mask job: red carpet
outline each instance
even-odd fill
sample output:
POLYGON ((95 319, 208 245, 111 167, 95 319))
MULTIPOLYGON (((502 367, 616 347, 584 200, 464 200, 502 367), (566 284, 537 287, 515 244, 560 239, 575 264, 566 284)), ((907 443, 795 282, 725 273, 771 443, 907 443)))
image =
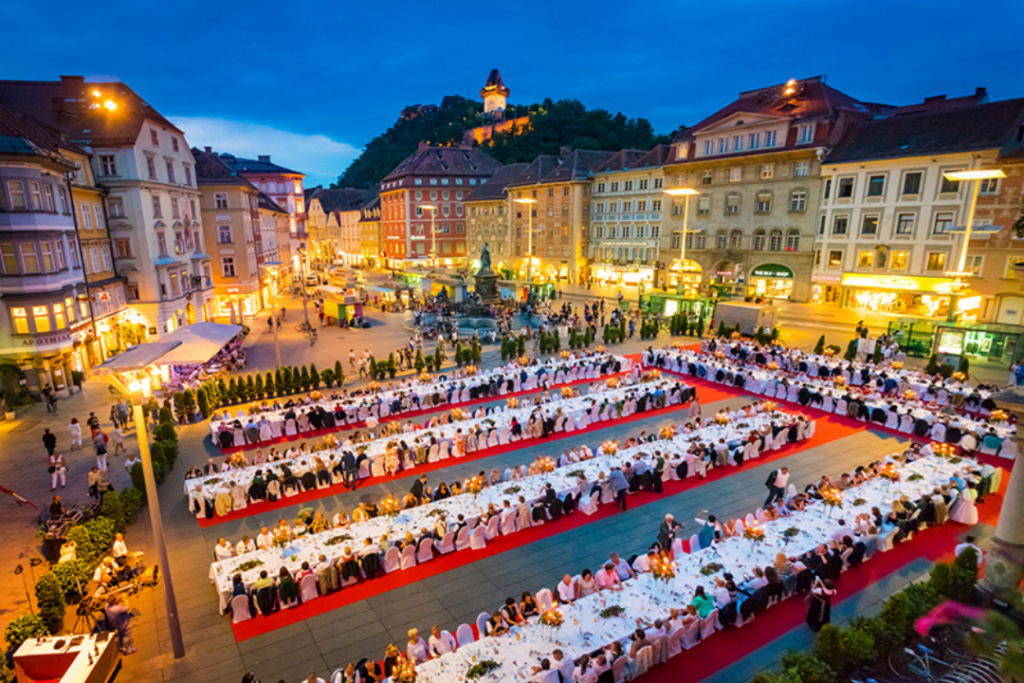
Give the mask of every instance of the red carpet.
MULTIPOLYGON (((626 417, 599 423, 586 429, 552 434, 545 439, 526 439, 476 451, 462 458, 451 458, 433 463, 427 463, 408 470, 403 470, 395 477, 383 476, 366 478, 359 481, 357 488, 378 484, 384 481, 410 477, 449 467, 454 464, 470 462, 545 442, 549 443, 582 434, 592 429, 603 429, 643 419, 655 418, 682 409, 684 405, 675 405, 657 410, 634 414, 626 417)), ((233 511, 227 515, 197 520, 201 528, 208 527, 262 513, 285 508, 342 493, 348 491, 341 482, 327 488, 304 491, 295 496, 280 499, 273 502, 250 504, 247 508, 233 511)), ((731 397, 731 394, 711 385, 699 389, 698 397, 702 403, 709 403, 731 397)))
MULTIPOLYGON (((556 535, 617 514, 618 507, 612 503, 600 506, 592 517, 576 512, 567 517, 506 536, 499 536, 488 542, 486 549, 456 551, 410 569, 397 571, 371 581, 366 581, 291 609, 232 625, 236 641, 240 642, 262 634, 400 587, 548 537, 556 535)), ((812 447, 853 434, 853 430, 827 419, 818 421, 814 437, 806 441, 790 445, 754 460, 754 466, 774 461, 812 447)), ((628 497, 629 508, 639 507, 726 477, 737 470, 731 467, 712 469, 705 480, 693 477, 680 481, 673 481, 665 483, 663 495, 645 491, 628 497)), ((702 399, 710 394, 701 386, 702 399)), ((644 414, 654 416, 670 409, 644 414)))
MULTIPOLYGON (((798 594, 772 607, 741 628, 732 628, 717 633, 706 643, 702 643, 672 659, 667 664, 653 669, 641 679, 648 683, 676 683, 685 669, 685 679, 696 683, 718 672, 805 623, 807 604, 798 594)), ((838 593, 837 602, 850 598, 874 583, 920 558, 936 561, 951 558, 957 538, 969 528, 957 523, 948 523, 942 526, 926 529, 910 541, 897 545, 890 551, 877 553, 857 569, 843 573, 837 585, 838 593)), ((979 523, 994 524, 998 517, 1008 477, 1004 477, 999 495, 988 495, 983 504, 978 505, 979 523)))
MULTIPOLYGON (((572 382, 553 385, 532 390, 509 393, 498 397, 486 397, 453 404, 443 404, 439 406, 396 414, 379 419, 379 424, 400 420, 412 419, 421 416, 440 412, 444 412, 453 408, 463 408, 486 403, 498 401, 513 397, 519 397, 556 389, 568 386, 574 386, 608 379, 626 373, 619 373, 615 375, 603 375, 597 378, 579 380, 572 382)), ((272 446, 293 441, 309 439, 340 431, 365 428, 365 423, 358 422, 339 426, 299 433, 289 436, 283 435, 274 439, 253 444, 246 444, 219 449, 223 455, 272 446)))

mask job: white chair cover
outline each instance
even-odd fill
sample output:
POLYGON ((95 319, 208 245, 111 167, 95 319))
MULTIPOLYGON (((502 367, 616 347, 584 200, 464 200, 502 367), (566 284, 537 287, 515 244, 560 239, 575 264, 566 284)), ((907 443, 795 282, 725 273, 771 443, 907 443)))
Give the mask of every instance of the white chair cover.
POLYGON ((688 650, 695 646, 699 641, 701 622, 700 620, 695 620, 691 625, 683 630, 680 639, 680 643, 681 647, 688 650))
POLYGON ((402 550, 401 557, 401 569, 405 570, 416 566, 416 545, 411 543, 402 550))
POLYGON ((433 559, 433 539, 428 538, 421 543, 416 555, 417 562, 421 564, 433 559))
POLYGON ((718 618, 718 610, 714 609, 701 623, 701 640, 705 640, 712 635, 720 628, 718 618))
POLYGON ((490 614, 486 612, 481 612, 478 616, 476 620, 476 624, 478 633, 480 638, 485 637, 486 629, 486 623, 490 618, 490 614))
POLYGON ((613 664, 612 668, 614 683, 624 683, 627 671, 627 665, 629 664, 628 657, 623 656, 616 660, 613 664))
POLYGON ((490 540, 498 536, 500 532, 499 527, 500 520, 499 516, 495 515, 490 518, 485 529, 486 540, 490 540))
POLYGON ((598 491, 591 495, 585 504, 581 498, 579 510, 588 516, 596 513, 599 500, 602 492, 598 491))
POLYGON ((458 628, 456 634, 456 638, 459 648, 463 647, 470 643, 475 642, 474 634, 471 625, 463 623, 458 628))
POLYGON ((398 548, 393 545, 385 554, 383 565, 386 573, 390 573, 401 568, 401 554, 398 548))
POLYGON ((536 602, 542 611, 547 611, 551 609, 553 602, 552 592, 546 588, 541 588, 536 595, 536 602))
POLYGON ((470 546, 470 530, 468 526, 460 528, 455 540, 455 550, 464 550, 470 546))
POLYGON ((508 535, 516 531, 516 516, 514 512, 507 514, 503 513, 500 526, 501 534, 508 535))
POLYGON ((482 526, 478 526, 472 533, 470 537, 470 548, 476 550, 486 548, 486 528, 482 526))
POLYGON ((633 678, 635 679, 645 674, 651 667, 653 663, 653 658, 654 650, 653 646, 647 646, 640 649, 632 663, 633 672, 632 670, 633 678))
POLYGON ((676 626, 667 636, 667 653, 670 658, 680 654, 682 649, 681 647, 680 640, 684 630, 682 626, 676 626))
POLYGON ((252 619, 252 614, 249 607, 249 597, 245 595, 240 595, 233 598, 230 603, 232 618, 232 623, 238 623, 252 619))
POLYGON ((300 590, 300 598, 302 603, 312 600, 318 597, 316 578, 313 574, 303 577, 299 584, 300 590))
POLYGON ((438 544, 436 548, 441 554, 447 554, 455 550, 454 540, 455 536, 454 532, 448 531, 438 544))

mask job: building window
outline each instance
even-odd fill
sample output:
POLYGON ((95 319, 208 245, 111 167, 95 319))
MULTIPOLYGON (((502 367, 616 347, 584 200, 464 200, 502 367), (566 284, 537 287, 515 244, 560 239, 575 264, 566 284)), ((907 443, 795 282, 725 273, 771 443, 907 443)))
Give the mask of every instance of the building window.
POLYGON ((112 176, 117 175, 117 169, 115 155, 102 155, 99 157, 100 161, 101 173, 105 176, 112 176))
POLYGON ((66 326, 66 322, 63 304, 59 303, 52 305, 55 322, 55 326, 57 330, 64 329, 66 326))
POLYGON ((180 219, 180 199, 172 196, 171 201, 172 219, 180 219))
POLYGON ((909 172, 904 175, 902 195, 919 195, 921 191, 923 176, 923 172, 909 172))
POLYGON ((792 229, 788 231, 786 238, 786 251, 799 251, 800 234, 799 230, 792 229))
POLYGON ((832 183, 831 178, 827 178, 824 180, 823 195, 823 199, 829 199, 831 191, 831 185, 832 183))
POLYGON ((766 235, 765 230, 759 229, 754 232, 752 247, 754 251, 762 251, 765 249, 766 241, 766 235))
POLYGON ((597 193, 604 193, 605 191, 606 184, 603 182, 601 182, 597 184, 597 193))
POLYGON ((148 179, 152 180, 156 180, 157 178, 155 167, 155 158, 147 156, 146 159, 147 167, 148 179))
POLYGON ((742 179, 742 167, 733 167, 729 169, 729 182, 740 182, 742 179))
POLYGON ((44 272, 54 272, 56 269, 54 260, 52 243, 48 242, 41 242, 41 253, 44 272))
POLYGON ((92 230, 92 216, 87 202, 80 202, 81 225, 83 230, 92 230))
POLYGON ((10 275, 14 275, 19 272, 17 260, 13 244, 0 244, 0 267, 2 267, 4 274, 10 275))
POLYGON ((760 133, 751 133, 748 137, 748 148, 752 150, 760 148, 760 144, 761 138, 760 133))
POLYGON ((40 272, 38 256, 35 243, 31 242, 21 242, 19 246, 22 264, 22 272, 32 274, 40 272))
POLYGON ((655 178, 654 181, 654 189, 662 189, 663 187, 663 178, 655 178))
MULTIPOLYGON (((959 192, 959 187, 960 181, 947 179, 944 173, 943 173, 940 180, 940 194, 955 194, 959 192)), ((948 169, 948 172, 959 171, 963 169, 948 169)))
POLYGON ((730 234, 730 249, 737 250, 742 249, 742 244, 743 232, 740 230, 732 230, 730 234))
MULTIPOLYGON (((647 204, 646 200, 638 200, 637 205, 637 212, 645 212, 647 204)), ((563 215, 568 215, 568 207, 564 207, 563 215)))
POLYGON ((909 259, 909 253, 905 251, 897 251, 892 253, 890 264, 891 269, 895 271, 903 271, 907 270, 909 259))
POLYGON ((43 209, 40 183, 36 181, 30 181, 30 190, 32 198, 33 210, 39 211, 43 209))
POLYGON ((739 152, 743 150, 743 139, 741 135, 735 135, 733 137, 732 152, 739 152))
POLYGON ((902 236, 909 236, 913 235, 914 229, 915 215, 911 213, 898 214, 895 234, 902 236))
POLYGON ((765 147, 770 148, 776 146, 776 139, 777 131, 765 131, 765 147))
POLYGON ((770 234, 769 241, 769 251, 779 251, 782 249, 783 237, 782 231, 778 229, 773 229, 770 234))
POLYGON ((43 185, 43 202, 42 206, 43 210, 50 212, 55 212, 55 204, 53 186, 47 183, 43 185))
POLYGON ((715 248, 719 250, 723 250, 727 248, 728 240, 728 236, 725 230, 717 230, 715 238, 715 248))
POLYGON ((756 212, 761 213, 767 213, 771 211, 771 193, 767 192, 761 192, 757 194, 756 203, 756 212))
POLYGON ((658 199, 652 201, 652 211, 660 212, 662 208, 662 200, 658 199))
POLYGON ((700 185, 711 185, 713 182, 713 171, 709 170, 705 171, 701 171, 700 176, 700 185))
POLYGON ((179 142, 177 138, 173 137, 171 138, 172 144, 172 148, 174 152, 179 152, 179 142))
POLYGON ((717 154, 724 154, 728 152, 728 139, 724 137, 717 139, 717 154))
POLYGON ((103 222, 102 209, 101 205, 97 203, 92 205, 94 218, 95 222, 95 226, 97 230, 102 230, 104 227, 103 222))
POLYGON ((858 259, 858 266, 863 269, 871 269, 874 261, 874 251, 868 250, 859 252, 858 259))
POLYGON ((929 252, 927 255, 926 266, 926 270, 931 271, 944 271, 945 269, 946 253, 942 252, 929 252))
POLYGON ((8 188, 12 210, 27 210, 26 196, 22 181, 16 180, 8 181, 8 188))
POLYGON ((706 215, 710 213, 711 209, 711 197, 702 196, 698 198, 697 207, 697 215, 706 215))
POLYGON ((814 252, 814 267, 819 267, 821 264, 821 250, 817 248, 814 252))
POLYGON ((47 306, 33 306, 32 309, 36 333, 51 332, 51 325, 47 306))
POLYGON ((791 193, 790 211, 804 211, 806 207, 806 191, 795 191, 791 193))
POLYGON ((735 193, 726 196, 725 205, 725 214, 737 214, 740 208, 741 198, 739 194, 735 193))
POLYGON ((835 216, 833 220, 832 236, 845 236, 848 231, 848 224, 849 220, 848 216, 835 216))
POLYGON ((214 209, 228 209, 228 198, 226 193, 214 193, 214 209))
POLYGON ((116 197, 111 197, 106 199, 107 203, 108 212, 111 217, 124 217, 124 206, 122 198, 116 197))
POLYGON ((233 257, 222 257, 221 261, 223 278, 232 278, 236 277, 234 260, 233 257))
POLYGON ((815 125, 813 124, 802 124, 798 126, 797 144, 808 144, 813 142, 815 125))
POLYGON ((999 178, 989 178, 979 180, 979 194, 988 195, 996 195, 999 191, 999 178))
POLYGON ((154 146, 159 146, 159 141, 158 132, 154 129, 150 129, 151 143, 154 146))
POLYGON ((879 219, 878 215, 873 214, 871 215, 865 215, 862 220, 861 236, 870 237, 878 236, 878 225, 879 219))
POLYGON ((232 229, 230 225, 218 225, 218 242, 221 244, 228 244, 232 243, 232 229))
POLYGON ((774 164, 763 164, 760 168, 760 178, 764 180, 771 179, 774 177, 774 164))
POLYGON ((12 317, 16 334, 30 334, 26 310, 26 308, 16 307, 11 309, 12 317))
POLYGON ((971 273, 975 276, 979 275, 982 269, 984 259, 984 255, 968 255, 965 261, 965 271, 971 273))
POLYGON ((126 238, 119 238, 114 240, 116 258, 131 258, 131 252, 130 239, 126 238))
POLYGON ((158 219, 162 218, 162 209, 160 200, 159 196, 154 195, 152 198, 153 216, 158 219))
POLYGON ((945 234, 953 226, 954 214, 951 212, 936 213, 933 228, 933 234, 938 235, 945 234))
POLYGON ((884 194, 885 180, 885 175, 872 175, 868 177, 867 197, 880 197, 884 194))
POLYGON ((838 267, 842 267, 842 258, 843 252, 838 250, 830 250, 828 260, 828 266, 832 268, 838 267))
MULTIPOLYGON (((624 191, 633 191, 633 180, 627 180, 623 182, 624 187, 624 191)), ((568 188, 564 188, 565 190, 566 195, 568 188)))
POLYGON ((837 198, 852 198, 853 194, 854 179, 848 177, 846 178, 840 178, 837 187, 837 198))
POLYGON ((794 164, 793 175, 795 177, 805 177, 809 176, 810 161, 799 161, 794 164))
POLYGON ((638 182, 638 187, 640 190, 644 190, 648 189, 649 182, 648 179, 640 179, 638 182))

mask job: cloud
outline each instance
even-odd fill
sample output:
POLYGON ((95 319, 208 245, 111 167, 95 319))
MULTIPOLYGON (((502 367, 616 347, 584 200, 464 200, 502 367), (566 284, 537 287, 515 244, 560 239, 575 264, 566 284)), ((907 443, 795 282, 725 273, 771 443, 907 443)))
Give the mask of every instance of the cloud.
POLYGON ((361 150, 349 144, 334 140, 324 135, 308 135, 275 128, 270 126, 209 117, 169 116, 170 120, 183 131, 190 145, 201 148, 209 146, 217 152, 227 152, 237 156, 255 158, 259 155, 271 155, 273 162, 306 174, 305 185, 310 186, 334 182, 361 150))

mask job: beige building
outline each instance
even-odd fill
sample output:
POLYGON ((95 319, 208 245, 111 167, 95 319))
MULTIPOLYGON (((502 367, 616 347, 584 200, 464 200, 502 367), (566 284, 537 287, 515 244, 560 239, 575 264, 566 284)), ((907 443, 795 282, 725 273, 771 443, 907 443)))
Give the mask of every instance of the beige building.
POLYGON ((372 193, 360 208, 360 217, 358 225, 360 236, 360 247, 364 263, 372 267, 380 267, 383 251, 383 243, 381 233, 381 212, 379 191, 375 188, 372 193))
POLYGON ((259 221, 259 225, 264 257, 263 265, 264 271, 263 283, 264 289, 264 300, 272 305, 274 298, 280 293, 288 289, 288 279, 290 272, 286 266, 291 261, 289 240, 290 218, 289 213, 260 191, 257 202, 259 221))
POLYGON ((492 270, 497 273, 514 267, 513 246, 511 236, 511 215, 518 205, 511 205, 507 189, 509 183, 513 181, 527 169, 527 164, 521 163, 501 167, 489 181, 473 190, 467 197, 465 201, 467 216, 466 231, 467 255, 473 272, 480 268, 479 258, 485 243, 490 251, 492 270))

